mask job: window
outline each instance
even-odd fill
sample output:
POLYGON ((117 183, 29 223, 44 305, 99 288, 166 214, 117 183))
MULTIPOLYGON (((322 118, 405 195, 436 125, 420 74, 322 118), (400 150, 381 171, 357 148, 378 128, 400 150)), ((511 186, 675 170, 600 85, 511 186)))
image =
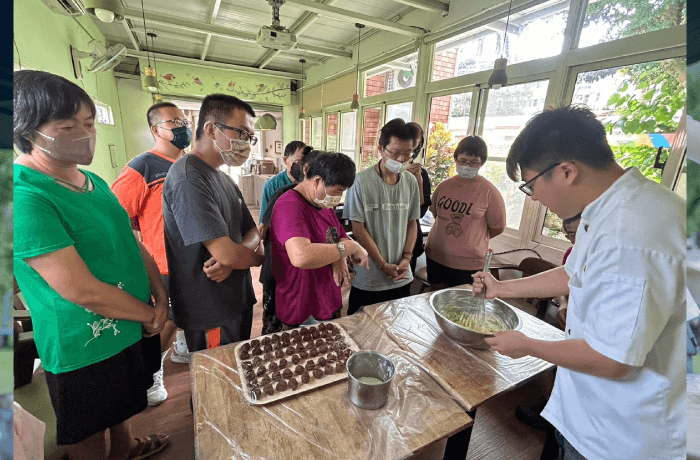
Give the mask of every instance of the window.
POLYGON ((308 119, 304 119, 300 120, 300 135, 302 140, 305 144, 310 145, 311 141, 310 137, 310 120, 308 119))
POLYGON ((483 128, 482 136, 488 147, 488 159, 479 173, 493 183, 500 191, 506 204, 507 229, 521 230, 521 221, 526 197, 524 193, 518 189, 518 184, 514 182, 507 176, 505 160, 515 137, 519 134, 526 122, 536 113, 544 110, 544 101, 548 86, 547 80, 504 87, 498 90, 489 90, 485 116, 482 124, 483 128), (538 101, 534 106, 532 100, 538 101))
POLYGON ((438 43, 436 47, 433 63, 432 81, 438 81, 466 74, 492 69, 496 58, 503 57, 508 58, 508 65, 558 55, 562 50, 569 6, 569 0, 551 0, 518 13, 512 13, 509 21, 507 38, 504 49, 504 34, 507 18, 505 17, 438 43))
POLYGON ((330 151, 335 152, 338 150, 338 132, 339 128, 338 123, 338 119, 339 117, 337 113, 332 114, 328 114, 326 117, 326 151, 330 151))
POLYGON ((687 20, 686 0, 589 0, 579 42, 579 48, 585 47, 626 37, 686 24, 687 20))
POLYGON ((379 158, 377 146, 379 138, 379 132, 383 124, 383 107, 376 107, 372 108, 365 108, 363 112, 363 119, 362 142, 360 168, 364 170, 377 162, 379 158))
POLYGON ((353 111, 349 112, 341 113, 341 140, 340 151, 354 159, 355 154, 356 138, 356 126, 357 112, 353 111))
POLYGON ((387 122, 393 119, 398 118, 402 119, 406 122, 411 121, 413 102, 403 102, 405 103, 393 104, 387 106, 387 114, 385 122, 387 122))
POLYGON ((95 121, 98 123, 110 125, 115 125, 112 110, 110 106, 95 99, 93 99, 95 106, 96 110, 96 114, 95 121))
POLYGON ((321 117, 311 118, 312 132, 311 134, 312 138, 312 145, 318 149, 322 148, 323 124, 323 120, 321 117))
POLYGON ((403 89, 414 87, 416 82, 416 74, 418 57, 418 53, 416 52, 411 54, 379 66, 365 72, 365 97, 369 97, 403 89))

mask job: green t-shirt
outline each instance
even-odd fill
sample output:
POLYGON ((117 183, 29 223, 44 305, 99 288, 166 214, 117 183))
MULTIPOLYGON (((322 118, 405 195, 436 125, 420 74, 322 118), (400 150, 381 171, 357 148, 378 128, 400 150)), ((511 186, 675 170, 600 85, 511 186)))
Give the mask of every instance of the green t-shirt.
POLYGON ((32 315, 36 346, 44 368, 54 374, 75 370, 111 357, 140 340, 143 328, 138 322, 105 318, 66 300, 47 284, 41 276, 23 260, 73 245, 93 275, 101 281, 119 287, 145 303, 150 300, 150 287, 145 266, 137 243, 130 227, 129 217, 105 182, 95 174, 83 170, 95 185, 93 191, 82 193, 71 190, 55 182, 53 178, 30 168, 15 164, 14 172, 14 274, 32 315))

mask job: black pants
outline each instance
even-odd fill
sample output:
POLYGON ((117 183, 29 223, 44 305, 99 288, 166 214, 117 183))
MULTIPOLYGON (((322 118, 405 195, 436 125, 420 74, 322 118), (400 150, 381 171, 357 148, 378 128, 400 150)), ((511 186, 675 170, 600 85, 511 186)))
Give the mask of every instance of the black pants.
POLYGON ((447 267, 427 257, 426 256, 427 266, 427 272, 428 280, 431 285, 440 284, 445 284, 450 287, 466 284, 472 284, 473 280, 472 276, 479 270, 460 270, 447 267))
POLYGON ((263 307, 262 328, 261 335, 265 335, 282 331, 284 325, 276 314, 275 296, 276 286, 275 286, 270 290, 266 287, 264 287, 263 294, 263 307))
POLYGON ((232 322, 229 324, 223 324, 218 327, 218 332, 213 329, 205 330, 192 330, 184 329, 185 337, 189 352, 193 352, 213 348, 212 341, 218 336, 220 346, 228 344, 250 339, 252 326, 252 306, 246 308, 241 314, 238 323, 232 322))
POLYGON ((368 291, 357 288, 353 286, 350 291, 348 315, 351 315, 357 312, 362 306, 374 304, 407 297, 410 295, 410 288, 412 283, 409 283, 404 286, 392 289, 380 291, 368 291))

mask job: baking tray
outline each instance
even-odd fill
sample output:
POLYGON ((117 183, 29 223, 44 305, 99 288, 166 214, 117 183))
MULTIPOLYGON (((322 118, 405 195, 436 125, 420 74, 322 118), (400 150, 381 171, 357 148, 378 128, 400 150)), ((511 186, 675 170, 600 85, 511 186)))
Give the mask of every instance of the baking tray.
POLYGON ((301 394, 347 378, 345 362, 349 356, 347 350, 354 352, 361 351, 340 324, 325 322, 312 326, 306 326, 245 341, 238 344, 234 349, 235 356, 244 396, 250 404, 263 405, 278 401, 294 395, 301 394), (298 373, 297 366, 301 366, 308 377, 308 382, 303 382, 304 374, 298 373), (273 394, 269 395, 264 390, 268 383, 272 385, 273 394), (287 389, 277 389, 278 383, 283 381, 286 385, 287 389), (292 378, 298 383, 294 390, 290 385, 292 378), (332 366, 333 373, 327 374, 327 365, 332 366), (258 344, 261 353, 252 354, 258 344), (325 364, 318 365, 320 358, 325 358, 325 364), (285 370, 289 370, 292 374, 290 379, 288 372, 285 378, 285 370), (279 380, 275 380, 275 372, 279 372, 279 380), (322 353, 323 344, 329 349, 322 353), (314 374, 314 370, 320 370, 322 374, 314 374), (252 379, 248 371, 253 371, 254 375, 252 379), (270 378, 269 382, 264 382, 265 377, 270 378), (339 351, 344 355, 338 358, 339 351), (285 340, 290 341, 287 346, 285 340), (289 348, 293 346, 294 352, 289 348))

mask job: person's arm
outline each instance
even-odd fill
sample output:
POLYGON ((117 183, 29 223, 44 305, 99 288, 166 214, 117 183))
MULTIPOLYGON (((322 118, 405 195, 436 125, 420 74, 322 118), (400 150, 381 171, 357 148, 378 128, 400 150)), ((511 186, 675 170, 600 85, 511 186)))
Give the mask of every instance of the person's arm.
POLYGON ((101 281, 95 278, 73 245, 58 250, 37 256, 25 259, 26 263, 31 267, 63 298, 90 311, 109 318, 142 322, 148 333, 154 333, 156 329, 162 325, 154 322, 155 313, 152 307, 117 287, 101 281))
POLYGON ((486 343, 495 351, 515 359, 525 356, 532 356, 571 370, 609 379, 624 379, 636 367, 615 361, 599 353, 592 348, 582 339, 577 339, 553 342, 529 338, 519 331, 496 332, 494 338, 485 338, 486 343))
POLYGON ((425 199, 423 191, 423 185, 422 169, 421 165, 417 163, 414 163, 409 166, 408 170, 415 178, 418 184, 419 189, 420 201, 420 205, 423 206, 425 199))
POLYGON ((368 255, 368 256, 375 264, 379 268, 389 277, 393 279, 398 276, 398 265, 390 263, 384 259, 371 236, 362 222, 351 221, 353 235, 358 243, 364 248, 368 255))
POLYGON ((474 274, 472 287, 475 294, 482 292, 485 284, 486 288, 486 298, 490 299, 497 298, 512 298, 516 297, 523 298, 532 298, 536 297, 543 298, 560 296, 569 294, 568 281, 569 283, 569 277, 564 267, 559 267, 531 276, 519 279, 503 281, 498 281, 488 272, 478 272, 474 274))
POLYGON ((408 272, 417 236, 418 226, 418 220, 409 220, 407 227, 407 234, 401 260, 397 266, 397 276, 392 280, 397 281, 401 279, 408 278, 408 272))
POLYGON ((505 229, 504 227, 502 228, 490 228, 489 226, 488 230, 490 239, 491 238, 493 238, 503 233, 505 229))
POLYGON ((152 256, 141 242, 137 242, 146 268, 152 295, 155 301, 155 316, 153 322, 160 327, 159 333, 164 326, 168 318, 169 302, 169 297, 157 264, 152 256))
POLYGON ((302 237, 291 237, 285 243, 285 249, 292 265, 297 268, 306 269, 313 269, 320 268, 342 259, 348 256, 356 256, 363 258, 364 249, 356 242, 351 240, 343 240, 345 251, 341 252, 336 243, 312 243, 308 238, 302 237))
POLYGON ((487 206, 486 217, 489 237, 493 238, 503 233, 506 226, 506 211, 505 202, 501 194, 495 186, 488 181, 489 188, 490 186, 489 201, 487 206))
POLYGON ((264 256, 254 250, 259 246, 260 236, 255 227, 246 234, 241 244, 237 244, 228 236, 208 240, 203 242, 208 251, 217 262, 232 269, 244 269, 261 265, 264 260, 264 256), (256 233, 253 236, 251 232, 256 233), (252 249, 253 244, 256 244, 252 249))

